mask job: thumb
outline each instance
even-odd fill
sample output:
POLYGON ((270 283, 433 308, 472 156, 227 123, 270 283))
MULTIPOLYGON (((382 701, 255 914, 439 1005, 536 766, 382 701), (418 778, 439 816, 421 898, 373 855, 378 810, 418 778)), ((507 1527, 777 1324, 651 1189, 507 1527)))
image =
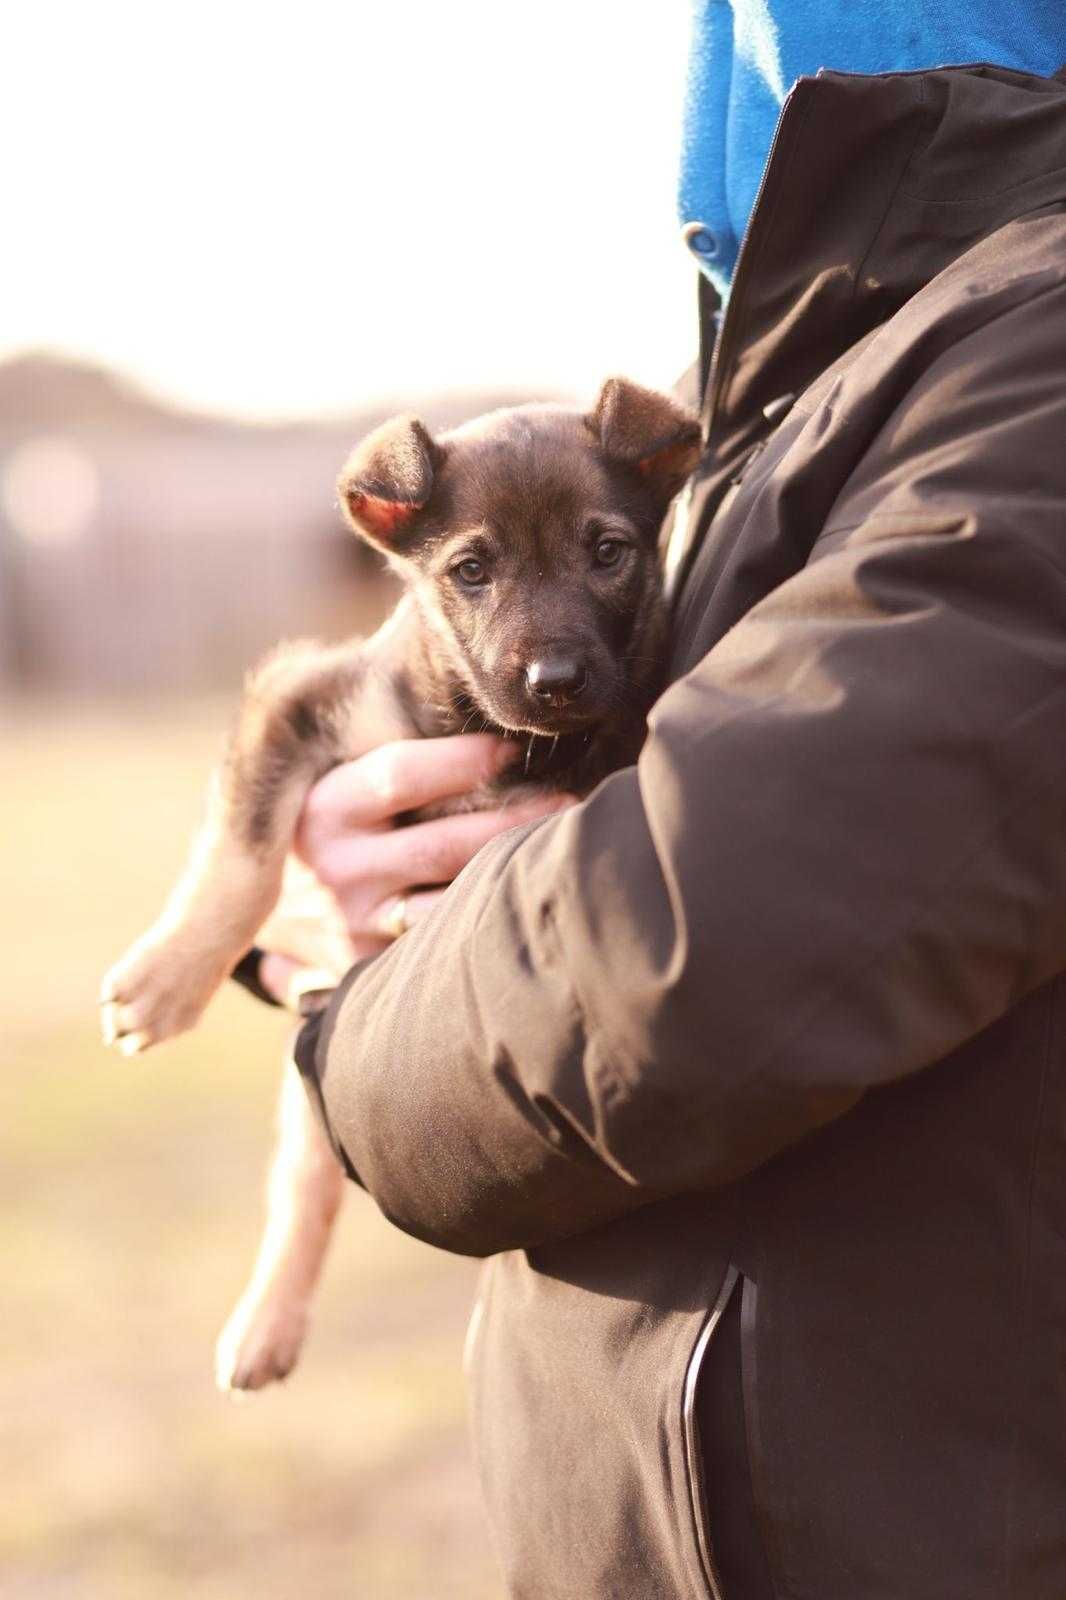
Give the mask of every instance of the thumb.
POLYGON ((259 966, 259 979, 264 988, 285 1008, 302 1015, 306 1009, 306 997, 332 990, 337 984, 336 974, 327 970, 306 967, 286 956, 268 952, 263 956, 259 966))

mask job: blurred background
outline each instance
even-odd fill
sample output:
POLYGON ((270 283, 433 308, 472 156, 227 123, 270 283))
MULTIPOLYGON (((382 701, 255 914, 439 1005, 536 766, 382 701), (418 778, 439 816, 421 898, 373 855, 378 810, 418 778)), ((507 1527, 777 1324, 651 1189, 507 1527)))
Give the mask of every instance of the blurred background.
POLYGON ((678 237, 673 203, 688 7, 596 0, 272 6, 36 3, 8 9, 0 74, 5 234, 0 323, 0 872, 8 914, 0 966, 7 1063, 0 1080, 0 1188, 7 1269, 0 1337, 0 1595, 34 1600, 321 1597, 498 1600, 500 1592, 466 1441, 459 1355, 476 1271, 390 1231, 360 1193, 347 1199, 305 1359, 285 1387, 238 1405, 215 1394, 210 1376, 213 1340, 243 1283, 257 1239, 284 1025, 240 994, 221 996, 198 1032, 134 1064, 105 1054, 95 1037, 99 975, 155 914, 182 858, 247 665, 281 635, 369 630, 393 594, 378 565, 341 531, 332 482, 352 443, 385 415, 413 408, 438 427, 511 400, 590 397, 610 372, 668 386, 695 355, 694 271, 678 237))

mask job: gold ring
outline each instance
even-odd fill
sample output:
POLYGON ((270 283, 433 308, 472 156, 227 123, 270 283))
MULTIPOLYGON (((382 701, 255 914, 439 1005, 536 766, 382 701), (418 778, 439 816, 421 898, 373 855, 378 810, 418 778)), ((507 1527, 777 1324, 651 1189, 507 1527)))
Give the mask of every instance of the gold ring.
POLYGON ((386 936, 394 940, 399 938, 408 928, 407 897, 402 895, 396 895, 393 900, 388 910, 381 919, 381 927, 386 936))

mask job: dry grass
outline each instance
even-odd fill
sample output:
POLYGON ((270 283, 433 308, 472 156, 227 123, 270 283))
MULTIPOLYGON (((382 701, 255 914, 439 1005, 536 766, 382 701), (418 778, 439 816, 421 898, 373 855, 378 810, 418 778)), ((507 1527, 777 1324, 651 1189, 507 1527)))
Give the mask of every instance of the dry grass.
POLYGON ((352 1192, 336 1240, 310 1345, 288 1386, 240 1405, 216 1395, 211 1382, 212 1341, 241 1285, 256 1238, 282 1036, 278 1018, 236 993, 219 998, 199 1032, 135 1064, 106 1055, 95 1039, 94 993, 101 972, 154 913, 182 854, 224 723, 225 707, 200 705, 185 713, 156 708, 127 713, 9 708, 0 737, 0 863, 7 916, 2 978, 8 1059, 0 1079, 5 1311, 0 1327, 0 1444, 5 1491, 0 1507, 0 1593, 36 1600, 288 1600, 311 1593, 319 1599, 487 1600, 500 1594, 467 1450, 459 1364, 474 1270, 389 1230, 364 1195, 352 1192))

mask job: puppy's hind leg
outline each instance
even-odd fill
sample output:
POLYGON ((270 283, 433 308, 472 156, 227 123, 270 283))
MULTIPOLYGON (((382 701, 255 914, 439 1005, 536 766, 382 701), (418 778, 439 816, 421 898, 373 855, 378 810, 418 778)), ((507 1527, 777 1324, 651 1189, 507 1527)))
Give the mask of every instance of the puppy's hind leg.
POLYGON ((310 1107, 296 1067, 290 1063, 285 1070, 279 1109, 279 1137, 269 1179, 267 1220, 252 1277, 217 1342, 215 1364, 216 1382, 222 1390, 254 1390, 286 1377, 296 1361, 306 1332, 310 1300, 317 1281, 343 1191, 344 1175, 310 1107))
POLYGON ((315 780, 344 757, 350 705, 363 673, 362 646, 350 645, 331 650, 309 644, 283 647, 261 665, 249 680, 228 756, 212 784, 205 821, 194 842, 188 865, 157 922, 105 977, 101 992, 104 1038, 129 1056, 195 1025, 209 999, 247 949, 278 898, 284 863, 306 793, 315 780))

